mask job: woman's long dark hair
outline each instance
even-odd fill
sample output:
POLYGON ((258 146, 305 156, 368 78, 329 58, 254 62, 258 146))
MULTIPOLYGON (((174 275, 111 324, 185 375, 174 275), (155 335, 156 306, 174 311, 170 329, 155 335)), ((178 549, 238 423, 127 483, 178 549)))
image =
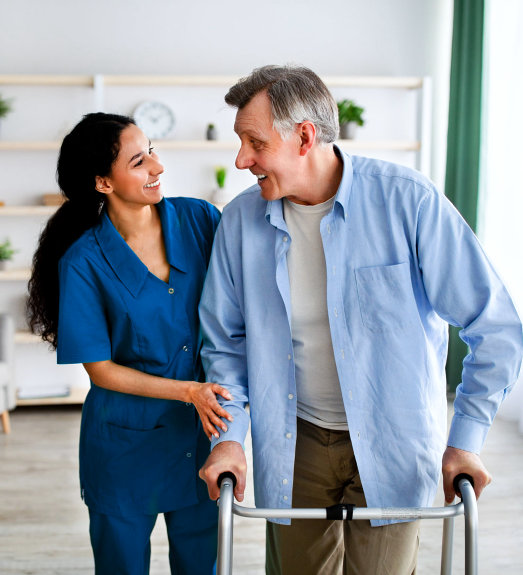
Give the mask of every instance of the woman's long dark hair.
POLYGON ((56 349, 57 342, 59 289, 58 262, 67 249, 86 231, 98 222, 104 203, 105 196, 96 190, 96 176, 108 176, 120 150, 120 137, 123 130, 134 122, 131 118, 113 114, 93 113, 85 116, 64 139, 60 151, 57 166, 57 182, 66 201, 49 220, 40 237, 37 249, 33 257, 32 274, 28 284, 29 294, 27 309, 28 322, 32 332, 39 335, 56 349))

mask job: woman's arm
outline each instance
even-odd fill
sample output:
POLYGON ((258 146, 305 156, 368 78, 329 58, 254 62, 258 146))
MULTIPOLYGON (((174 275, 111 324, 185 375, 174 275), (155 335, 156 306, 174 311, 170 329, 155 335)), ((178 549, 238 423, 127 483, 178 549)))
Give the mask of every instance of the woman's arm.
POLYGON ((138 370, 117 364, 110 360, 102 361, 83 364, 92 382, 102 388, 129 394, 162 399, 177 400, 194 404, 200 416, 205 433, 210 439, 212 435, 219 437, 217 427, 227 432, 227 427, 220 417, 232 422, 232 416, 222 408, 216 399, 216 395, 220 395, 228 400, 233 399, 226 389, 215 383, 201 383, 193 381, 184 381, 169 379, 144 373, 138 370))

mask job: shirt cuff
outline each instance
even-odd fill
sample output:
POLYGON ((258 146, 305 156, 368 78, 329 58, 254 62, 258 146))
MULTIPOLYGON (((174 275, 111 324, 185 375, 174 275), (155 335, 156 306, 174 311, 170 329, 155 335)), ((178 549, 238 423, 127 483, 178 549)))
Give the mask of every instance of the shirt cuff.
POLYGON ((249 416, 243 407, 224 404, 223 406, 230 414, 235 419, 231 422, 223 418, 222 418, 228 429, 225 433, 222 430, 218 429, 220 436, 219 438, 211 437, 211 450, 220 443, 226 441, 234 441, 243 446, 249 426, 249 416))
POLYGON ((487 436, 490 426, 480 422, 472 418, 455 414, 453 418, 449 434, 447 445, 453 447, 474 453, 479 454, 487 436))

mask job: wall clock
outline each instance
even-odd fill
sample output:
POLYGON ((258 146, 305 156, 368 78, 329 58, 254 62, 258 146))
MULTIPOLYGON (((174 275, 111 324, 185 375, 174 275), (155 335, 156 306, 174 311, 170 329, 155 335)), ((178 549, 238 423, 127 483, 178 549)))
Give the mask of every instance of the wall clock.
POLYGON ((135 108, 133 115, 134 119, 138 126, 145 134, 149 139, 166 138, 171 132, 175 123, 174 115, 171 109, 165 104, 155 101, 144 101, 135 108))

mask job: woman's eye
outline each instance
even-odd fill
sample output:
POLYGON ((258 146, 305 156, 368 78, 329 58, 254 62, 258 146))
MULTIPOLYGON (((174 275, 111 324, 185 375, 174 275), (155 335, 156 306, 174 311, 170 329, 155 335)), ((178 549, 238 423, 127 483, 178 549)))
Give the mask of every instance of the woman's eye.
POLYGON ((153 153, 154 149, 154 147, 150 147, 149 150, 149 155, 151 155, 153 153))
POLYGON ((140 159, 135 165, 135 167, 138 167, 143 164, 143 159, 140 159))

